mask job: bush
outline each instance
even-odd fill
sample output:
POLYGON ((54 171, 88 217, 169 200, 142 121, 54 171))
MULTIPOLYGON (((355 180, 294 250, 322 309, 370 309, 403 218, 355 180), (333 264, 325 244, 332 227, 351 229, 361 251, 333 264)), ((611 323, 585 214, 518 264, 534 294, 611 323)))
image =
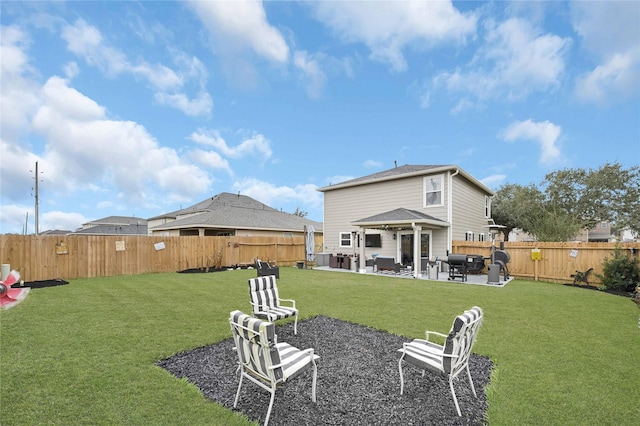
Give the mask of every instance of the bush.
POLYGON ((606 257, 604 260, 603 274, 596 274, 606 289, 610 290, 629 291, 634 291, 635 287, 640 283, 640 268, 637 260, 633 257, 625 253, 622 248, 616 246, 612 257, 606 257))

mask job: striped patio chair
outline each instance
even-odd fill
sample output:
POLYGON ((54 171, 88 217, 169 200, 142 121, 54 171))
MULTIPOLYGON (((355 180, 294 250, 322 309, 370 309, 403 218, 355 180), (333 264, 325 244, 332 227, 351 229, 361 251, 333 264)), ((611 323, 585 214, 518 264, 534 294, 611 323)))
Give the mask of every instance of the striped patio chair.
POLYGON ((278 344, 274 324, 252 317, 237 310, 230 313, 230 324, 235 346, 238 356, 240 379, 233 407, 236 408, 240 395, 243 378, 247 378, 262 388, 270 392, 271 396, 268 410, 263 424, 267 426, 275 397, 276 388, 297 375, 308 367, 312 367, 313 372, 312 381, 312 402, 316 402, 317 360, 319 356, 314 354, 314 348, 301 350, 283 342, 278 344))
POLYGON ((453 381, 461 372, 466 371, 473 394, 477 396, 468 366, 472 348, 484 316, 482 309, 476 306, 456 317, 448 335, 427 330, 425 340, 415 339, 411 342, 403 344, 403 348, 398 350, 401 354, 399 361, 400 381, 400 394, 403 394, 404 381, 403 376, 403 364, 405 363, 421 369, 423 376, 426 370, 445 375, 448 379, 449 384, 458 417, 461 413, 453 385, 453 381), (443 346, 429 341, 429 335, 437 335, 446 339, 443 346))
POLYGON ((282 299, 279 297, 278 290, 276 283, 276 277, 273 275, 254 278, 248 280, 253 316, 273 322, 279 320, 291 317, 295 317, 294 328, 294 334, 297 334, 297 330, 298 312, 295 301, 291 299, 282 299), (283 306, 280 302, 286 302, 292 306, 283 306))

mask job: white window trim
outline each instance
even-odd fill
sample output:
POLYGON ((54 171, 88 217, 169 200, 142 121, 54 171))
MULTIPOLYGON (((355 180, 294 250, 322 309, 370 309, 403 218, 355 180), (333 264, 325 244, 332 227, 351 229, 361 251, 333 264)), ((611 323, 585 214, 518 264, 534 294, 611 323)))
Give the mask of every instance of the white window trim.
POLYGON ((440 207, 444 206, 445 195, 444 190, 444 174, 439 175, 425 176, 423 179, 423 207, 425 208, 436 207, 440 207), (427 191, 427 183, 430 179, 434 179, 439 177, 440 181, 440 193, 441 195, 439 204, 427 204, 427 192, 436 192, 434 191, 427 191))
POLYGON ((487 196, 485 196, 485 218, 491 218, 491 197, 487 196))
POLYGON ((339 247, 342 248, 352 248, 353 246, 353 235, 350 231, 348 232, 340 232, 339 235, 339 247), (349 245, 343 245, 343 235, 345 235, 345 234, 349 236, 349 245))

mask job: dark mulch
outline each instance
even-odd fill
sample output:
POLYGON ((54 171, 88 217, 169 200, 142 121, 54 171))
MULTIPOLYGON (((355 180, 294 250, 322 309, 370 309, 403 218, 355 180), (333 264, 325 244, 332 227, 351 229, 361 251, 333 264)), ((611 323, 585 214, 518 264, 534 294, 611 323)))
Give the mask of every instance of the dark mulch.
MULTIPOLYGON (((33 289, 38 288, 43 288, 55 286, 65 285, 70 282, 60 279, 53 279, 51 280, 44 280, 38 281, 24 282, 22 286, 25 287, 29 287, 33 289)), ((15 288, 18 288, 18 285, 14 285, 15 288)))
MULTIPOLYGON (((472 354, 470 368, 478 396, 473 396, 465 374, 460 375, 454 384, 463 417, 457 416, 447 380, 440 376, 428 372, 421 378, 421 371, 406 366, 404 395, 399 395, 400 385, 398 366, 399 350, 409 339, 382 331, 332 318, 317 316, 298 323, 298 336, 293 334, 293 323, 276 327, 278 339, 302 349, 312 347, 320 357, 318 361, 317 405, 311 401, 311 370, 296 377, 277 390, 270 423, 275 425, 480 425, 484 423, 487 405, 484 389, 488 384, 493 363, 487 358, 472 354)), ((230 338, 216 344, 181 353, 157 363, 179 378, 186 378, 197 386, 206 397, 228 408, 232 408, 238 384, 237 356, 230 338)), ((251 419, 262 423, 267 412, 270 394, 245 379, 237 409, 251 419)))
POLYGON ((635 291, 616 290, 612 289, 601 289, 598 287, 586 284, 576 284, 564 283, 565 286, 575 287, 592 290, 601 291, 610 294, 624 297, 633 298, 635 295, 635 291))

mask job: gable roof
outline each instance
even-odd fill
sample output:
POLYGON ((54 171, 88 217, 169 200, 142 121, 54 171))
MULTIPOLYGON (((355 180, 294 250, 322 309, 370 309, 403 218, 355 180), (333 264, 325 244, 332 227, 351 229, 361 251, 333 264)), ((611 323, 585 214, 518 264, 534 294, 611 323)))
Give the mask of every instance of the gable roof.
POLYGON ((176 218, 176 220, 152 227, 153 231, 196 227, 207 228, 244 229, 285 231, 294 232, 302 232, 305 226, 313 226, 316 231, 322 232, 323 224, 293 214, 280 211, 258 201, 250 197, 238 194, 222 193, 202 201, 190 207, 153 218, 148 220, 163 218, 176 218))
POLYGON ((369 228, 376 228, 385 229, 403 227, 413 223, 418 224, 427 224, 432 226, 447 227, 451 225, 447 222, 429 215, 414 210, 403 208, 399 208, 394 210, 393 210, 368 217, 351 222, 352 224, 369 228))
POLYGON ((452 171, 456 171, 489 195, 494 195, 494 192, 485 185, 456 165, 405 165, 397 167, 365 176, 345 181, 337 184, 319 188, 318 191, 323 192, 357 186, 370 184, 416 176, 423 176, 452 171))
POLYGON ((142 218, 125 216, 109 216, 104 218, 88 222, 82 225, 84 226, 99 225, 147 225, 147 220, 142 218))
POLYGON ((180 216, 212 211, 227 207, 244 208, 249 209, 279 211, 248 196, 237 194, 233 194, 226 192, 221 193, 206 199, 186 208, 178 210, 148 219, 153 220, 163 218, 176 218, 180 216))
POLYGON ((133 224, 111 225, 97 225, 75 231, 71 234, 78 235, 76 234, 89 235, 147 235, 147 224, 145 220, 143 224, 133 224))

